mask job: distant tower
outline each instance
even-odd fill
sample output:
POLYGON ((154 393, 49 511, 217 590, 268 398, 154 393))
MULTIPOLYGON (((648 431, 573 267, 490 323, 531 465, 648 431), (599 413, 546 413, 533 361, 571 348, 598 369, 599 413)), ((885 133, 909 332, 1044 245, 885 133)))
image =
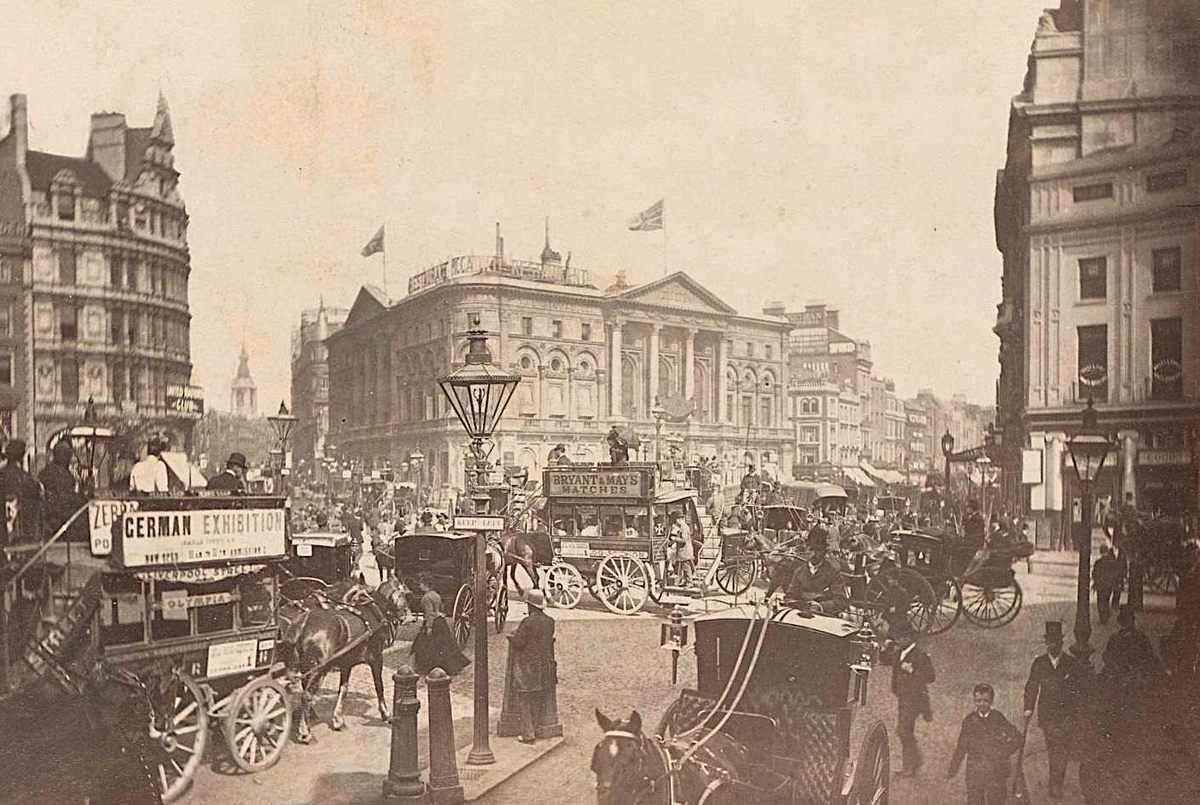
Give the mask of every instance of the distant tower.
POLYGON ((231 384, 231 398, 230 406, 232 413, 236 416, 246 418, 254 418, 258 417, 257 392, 257 387, 251 376, 248 363, 248 353, 243 342, 237 373, 231 384))

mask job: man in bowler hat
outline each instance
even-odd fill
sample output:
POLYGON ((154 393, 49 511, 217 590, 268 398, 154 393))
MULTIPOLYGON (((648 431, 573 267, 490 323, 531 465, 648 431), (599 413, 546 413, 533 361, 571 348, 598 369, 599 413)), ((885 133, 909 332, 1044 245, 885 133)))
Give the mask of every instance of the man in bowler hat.
POLYGON ((964 718, 947 774, 948 779, 955 777, 965 757, 966 768, 967 805, 1001 805, 1005 800, 1009 770, 1009 758, 1020 746, 1020 737, 1009 721, 998 711, 992 708, 994 701, 994 689, 985 682, 975 686, 973 693, 974 710, 964 718))
POLYGON ((896 642, 898 650, 892 669, 892 692, 896 695, 898 704, 898 731, 901 741, 903 765, 897 776, 914 776, 922 764, 922 757, 915 735, 915 725, 918 717, 931 722, 932 715, 927 686, 935 681, 935 671, 930 657, 918 644, 918 635, 907 622, 891 627, 890 636, 896 642))
POLYGON ((247 467, 246 457, 241 452, 232 452, 227 460, 225 469, 208 481, 206 488, 210 490, 217 490, 233 492, 242 492, 245 488, 245 475, 247 467))
POLYGON ((509 638, 510 650, 513 654, 512 670, 513 674, 512 687, 517 696, 517 708, 521 725, 520 742, 532 744, 536 738, 536 727, 542 715, 542 706, 546 690, 556 683, 556 664, 554 656, 554 620, 544 613, 545 600, 542 592, 535 588, 525 592, 524 600, 528 608, 528 615, 509 638))
POLYGON ((1063 651, 1063 627, 1060 621, 1046 621, 1045 628, 1046 651, 1033 660, 1024 692, 1024 717, 1027 723, 1037 711, 1039 725, 1043 733, 1047 750, 1049 773, 1048 787, 1050 799, 1061 799, 1077 707, 1079 659, 1063 651))

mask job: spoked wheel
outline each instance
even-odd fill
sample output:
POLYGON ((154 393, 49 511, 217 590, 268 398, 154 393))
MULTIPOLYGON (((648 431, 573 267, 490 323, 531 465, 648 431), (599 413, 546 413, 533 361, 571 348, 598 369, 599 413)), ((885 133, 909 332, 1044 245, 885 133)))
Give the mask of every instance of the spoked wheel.
POLYGON ((289 736, 292 722, 292 709, 290 700, 283 686, 272 677, 262 676, 240 689, 236 694, 224 725, 225 736, 231 755, 238 766, 249 773, 268 768, 278 761, 289 736))
POLYGON ((736 596, 744 594, 758 577, 761 571, 758 558, 750 556, 721 562, 715 572, 715 580, 718 587, 726 594, 736 596))
POLYGON ((869 729, 860 748, 859 757, 854 772, 854 777, 850 794, 847 800, 848 805, 887 805, 890 785, 890 749, 886 730, 881 723, 876 722, 869 729))
POLYGON ((583 577, 574 566, 561 562, 556 562, 546 572, 542 586, 543 593, 552 606, 564 609, 572 609, 577 605, 582 596, 585 585, 583 577))
POLYGON ((937 597, 937 605, 932 614, 932 620, 929 630, 929 634, 939 634, 948 630, 956 623, 962 613, 962 588, 960 583, 955 577, 946 577, 938 580, 932 586, 937 597))
POLYGON ((625 556, 607 556, 597 568, 595 586, 597 595, 606 608, 617 614, 630 615, 640 611, 649 597, 653 580, 650 571, 645 562, 637 558, 625 556))
POLYGON ((157 771, 163 802, 174 802, 185 793, 203 757, 208 742, 209 722, 206 696, 189 676, 180 674, 174 697, 168 706, 173 708, 170 714, 162 714, 163 728, 160 733, 158 718, 151 723, 150 736, 159 750, 157 771))
POLYGON ((507 587, 501 574, 500 576, 492 576, 488 584, 492 584, 494 579, 496 586, 494 594, 493 618, 495 627, 497 634, 502 633, 507 618, 509 607, 509 600, 507 587))
POLYGON ((962 586, 963 614, 970 623, 985 628, 997 628, 1011 622, 1019 614, 1023 599, 1023 593, 1019 584, 1013 581, 1012 585, 1001 587, 980 586, 968 583, 962 586))
MULTIPOLYGON (((907 598, 907 608, 904 614, 905 619, 916 632, 926 633, 930 631, 935 619, 935 615, 938 605, 938 599, 930 583, 918 572, 909 568, 899 568, 887 572, 894 575, 907 598)), ((892 594, 887 583, 889 576, 881 575, 871 580, 866 591, 866 598, 873 627, 877 631, 885 624, 884 611, 889 606, 889 598, 892 594)))
POLYGON ((452 612, 452 626, 454 635, 460 648, 465 649, 470 639, 472 628, 473 606, 473 593, 471 585, 463 584, 459 589, 456 595, 452 612))

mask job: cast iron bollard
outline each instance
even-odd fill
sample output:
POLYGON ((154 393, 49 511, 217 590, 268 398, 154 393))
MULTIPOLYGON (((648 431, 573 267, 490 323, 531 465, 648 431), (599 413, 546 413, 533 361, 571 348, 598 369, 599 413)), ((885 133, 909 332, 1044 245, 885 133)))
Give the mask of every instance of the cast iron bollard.
POLYGON ((418 735, 417 716, 420 706, 416 693, 418 677, 409 665, 402 665, 393 676, 394 690, 390 765, 388 775, 383 784, 383 792, 385 800, 413 805, 428 805, 430 800, 422 781, 418 760, 418 735))
POLYGON ((455 805, 464 802, 464 792, 458 775, 450 693, 451 680, 442 668, 434 668, 428 675, 426 680, 429 702, 429 791, 432 802, 436 805, 455 805))
MULTIPOLYGON (((514 651, 509 650, 504 685, 502 707, 496 733, 497 737, 516 737, 521 735, 522 727, 521 723, 519 694, 512 686, 514 651)), ((556 662, 552 664, 553 678, 549 687, 540 691, 541 705, 535 728, 535 737, 540 738, 559 737, 564 735, 563 728, 558 718, 556 686, 557 680, 557 667, 556 662)))

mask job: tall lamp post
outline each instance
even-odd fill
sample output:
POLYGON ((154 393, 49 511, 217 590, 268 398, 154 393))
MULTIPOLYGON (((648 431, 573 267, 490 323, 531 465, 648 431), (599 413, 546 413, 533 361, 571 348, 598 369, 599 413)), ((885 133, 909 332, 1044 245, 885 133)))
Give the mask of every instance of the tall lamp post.
MULTIPOLYGON (((464 365, 440 380, 439 385, 469 436, 476 469, 486 460, 483 448, 483 440, 491 437, 520 381, 519 377, 505 372, 493 363, 487 344, 487 331, 473 330, 467 333, 469 346, 464 365)), ((475 646, 474 659, 474 727, 473 744, 467 759, 469 765, 484 765, 494 763, 495 759, 489 744, 489 693, 486 548, 486 532, 477 531, 475 549, 473 625, 475 646)))
POLYGON ((655 462, 661 464, 661 432, 666 414, 666 410, 656 403, 651 410, 652 415, 655 423, 655 462))
POLYGON ((944 471, 945 475, 944 492, 943 498, 944 504, 944 516, 948 519, 950 513, 951 499, 951 456, 953 452, 955 444, 955 440, 952 434, 947 430, 941 438, 940 442, 940 446, 944 456, 945 467, 944 471))
POLYGON ((1091 633, 1090 610, 1090 576, 1093 510, 1094 506, 1094 485, 1114 445, 1108 434, 1098 427, 1098 417, 1090 398, 1082 415, 1082 428, 1068 439, 1067 446, 1083 494, 1081 506, 1081 528, 1077 537, 1078 559, 1076 614, 1074 627, 1075 643, 1072 652, 1081 657, 1086 657, 1091 651, 1089 643, 1091 633))
POLYGON ((282 400, 277 414, 267 417, 279 442, 279 449, 281 453, 279 464, 279 475, 280 481, 278 493, 287 494, 283 487, 283 478, 288 452, 288 442, 291 432, 299 419, 290 413, 285 403, 282 400))

